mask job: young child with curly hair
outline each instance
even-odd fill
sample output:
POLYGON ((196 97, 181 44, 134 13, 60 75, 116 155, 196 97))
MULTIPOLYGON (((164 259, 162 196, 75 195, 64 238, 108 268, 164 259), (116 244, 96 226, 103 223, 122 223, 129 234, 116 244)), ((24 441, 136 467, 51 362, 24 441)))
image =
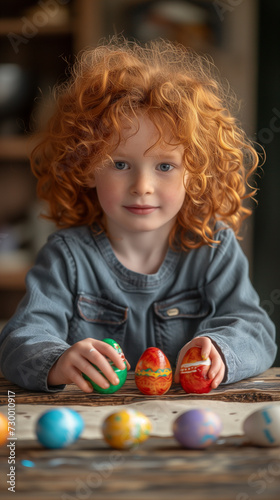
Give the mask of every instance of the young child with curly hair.
POLYGON ((272 366, 276 353, 274 325, 259 304, 259 299, 248 278, 248 263, 236 239, 243 220, 252 212, 245 203, 257 193, 248 183, 248 178, 257 168, 259 161, 257 153, 229 109, 230 98, 213 73, 212 63, 183 47, 166 41, 154 41, 144 46, 117 36, 95 48, 87 50, 78 58, 69 81, 55 90, 56 109, 43 136, 31 156, 31 165, 38 182, 38 196, 49 203, 49 216, 60 229, 48 238, 26 280, 27 293, 0 336, 1 370, 6 378, 17 384, 33 390, 56 391, 73 382, 85 393, 93 390, 81 374, 84 373, 103 388, 118 382, 108 359, 122 369, 125 364, 116 351, 101 340, 110 337, 121 345, 129 366, 134 369, 139 357, 148 346, 156 346, 163 350, 174 368, 175 383, 179 381, 179 366, 185 353, 191 346, 199 346, 203 357, 210 357, 212 363, 209 372, 212 388, 258 374, 272 366))

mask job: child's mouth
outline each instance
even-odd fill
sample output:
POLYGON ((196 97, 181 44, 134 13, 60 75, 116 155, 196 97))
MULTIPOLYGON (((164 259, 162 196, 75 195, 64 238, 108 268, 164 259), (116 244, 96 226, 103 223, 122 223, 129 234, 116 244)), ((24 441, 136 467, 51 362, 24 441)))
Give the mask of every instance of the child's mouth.
POLYGON ((158 207, 154 206, 146 205, 131 205, 129 206, 124 206, 125 209, 132 213, 139 215, 146 215, 151 213, 155 211, 158 207))

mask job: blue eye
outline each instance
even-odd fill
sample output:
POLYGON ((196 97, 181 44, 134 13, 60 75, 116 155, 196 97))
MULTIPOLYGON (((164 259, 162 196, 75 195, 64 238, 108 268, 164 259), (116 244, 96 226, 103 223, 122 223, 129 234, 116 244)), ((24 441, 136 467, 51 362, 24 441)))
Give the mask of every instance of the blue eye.
POLYGON ((120 161, 115 161, 114 164, 116 169, 120 170, 124 170, 128 168, 128 166, 126 162, 120 161))
POLYGON ((162 172, 167 172, 171 171, 174 167, 171 165, 167 163, 161 163, 157 168, 162 172))

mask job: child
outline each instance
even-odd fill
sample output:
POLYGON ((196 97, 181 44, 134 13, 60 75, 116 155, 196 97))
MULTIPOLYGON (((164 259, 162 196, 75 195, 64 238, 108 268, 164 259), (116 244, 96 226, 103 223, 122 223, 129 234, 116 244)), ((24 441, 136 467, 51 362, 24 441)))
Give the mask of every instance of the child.
POLYGON ((101 340, 110 337, 119 342, 133 370, 144 349, 156 345, 166 354, 175 370, 175 382, 179 381, 178 372, 183 355, 191 346, 199 346, 203 356, 212 360, 209 376, 212 381, 212 388, 258 374, 272 366, 276 353, 274 326, 264 310, 260 309, 258 296, 249 281, 247 261, 236 239, 242 220, 252 212, 243 203, 257 192, 248 185, 247 178, 258 166, 258 156, 227 107, 229 100, 218 81, 211 74, 211 64, 184 48, 165 41, 152 42, 144 47, 114 36, 110 42, 84 52, 74 67, 72 78, 56 92, 56 110, 41 141, 31 155, 32 170, 38 179, 38 195, 49 203, 49 216, 60 228, 46 243, 26 279, 27 293, 0 336, 0 362, 4 376, 18 385, 35 390, 56 391, 73 382, 85 393, 93 390, 81 373, 86 374, 103 388, 117 381, 107 358, 123 369, 124 363, 117 352, 101 340), (100 368, 100 374, 91 364, 100 368))

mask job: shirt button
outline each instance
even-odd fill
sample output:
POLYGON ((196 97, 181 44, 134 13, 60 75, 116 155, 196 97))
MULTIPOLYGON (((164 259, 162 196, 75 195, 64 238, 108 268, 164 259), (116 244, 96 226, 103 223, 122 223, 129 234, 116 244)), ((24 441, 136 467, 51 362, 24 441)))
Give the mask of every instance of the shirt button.
POLYGON ((179 309, 177 308, 171 308, 173 309, 168 309, 167 312, 167 314, 169 317, 176 316, 179 314, 179 309))

